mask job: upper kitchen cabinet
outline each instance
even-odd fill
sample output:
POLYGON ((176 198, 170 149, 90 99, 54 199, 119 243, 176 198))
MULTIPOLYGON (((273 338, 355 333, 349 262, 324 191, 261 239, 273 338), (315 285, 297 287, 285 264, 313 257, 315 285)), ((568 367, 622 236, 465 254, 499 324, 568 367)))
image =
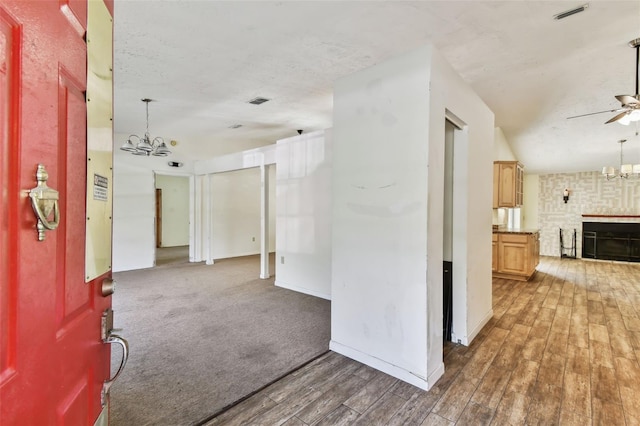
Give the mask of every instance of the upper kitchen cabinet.
POLYGON ((494 168, 493 191, 493 208, 512 207, 520 207, 523 203, 523 180, 524 174, 523 167, 518 161, 494 161, 494 168))

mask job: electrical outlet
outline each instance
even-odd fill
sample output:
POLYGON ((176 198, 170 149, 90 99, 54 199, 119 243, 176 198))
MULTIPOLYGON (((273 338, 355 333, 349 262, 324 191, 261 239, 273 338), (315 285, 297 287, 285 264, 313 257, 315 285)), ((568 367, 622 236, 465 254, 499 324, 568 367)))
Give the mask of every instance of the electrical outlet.
POLYGON ((284 261, 284 256, 281 256, 281 264, 282 264, 286 263, 284 261))

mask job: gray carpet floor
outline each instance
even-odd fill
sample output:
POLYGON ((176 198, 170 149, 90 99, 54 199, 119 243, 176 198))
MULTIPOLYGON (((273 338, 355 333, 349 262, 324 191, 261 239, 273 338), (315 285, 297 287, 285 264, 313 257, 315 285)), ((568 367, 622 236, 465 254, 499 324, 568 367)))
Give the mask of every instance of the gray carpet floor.
MULTIPOLYGON (((113 301, 116 328, 122 328, 121 335, 129 341, 130 355, 127 366, 111 390, 111 426, 176 425, 191 425, 200 421, 328 350, 330 335, 330 301, 275 287, 272 279, 259 280, 259 257, 251 256, 218 261, 211 267, 203 264, 169 263, 151 269, 114 273, 117 286, 113 301)), ((114 344, 112 359, 112 372, 117 367, 121 352, 114 344)))

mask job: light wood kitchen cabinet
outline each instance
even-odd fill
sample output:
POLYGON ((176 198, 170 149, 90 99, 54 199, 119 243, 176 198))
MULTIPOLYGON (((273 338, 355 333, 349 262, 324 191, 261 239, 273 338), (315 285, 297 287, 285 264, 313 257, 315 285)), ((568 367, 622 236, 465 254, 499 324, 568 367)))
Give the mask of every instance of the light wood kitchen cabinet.
POLYGON ((520 207, 523 203, 523 190, 524 170, 522 165, 516 161, 496 161, 494 164, 493 189, 493 208, 512 207, 520 207))
POLYGON ((530 261, 529 270, 534 271, 535 271, 535 269, 539 263, 539 249, 540 247, 539 234, 536 233, 533 241, 530 247, 531 252, 530 257, 530 261))
POLYGON ((495 272, 498 270, 498 235, 494 233, 493 235, 492 233, 492 271, 495 272))
POLYGON ((493 273, 494 277, 506 278, 520 280, 527 280, 535 273, 535 269, 539 262, 539 232, 521 233, 514 233, 506 232, 504 233, 494 233, 493 261, 493 273))

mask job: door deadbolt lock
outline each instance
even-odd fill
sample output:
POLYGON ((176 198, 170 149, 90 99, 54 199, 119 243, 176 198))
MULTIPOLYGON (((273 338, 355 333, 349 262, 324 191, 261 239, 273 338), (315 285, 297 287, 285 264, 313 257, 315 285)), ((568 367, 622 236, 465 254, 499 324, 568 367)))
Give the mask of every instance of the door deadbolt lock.
POLYGON ((37 186, 29 191, 29 196, 31 200, 31 204, 37 219, 38 241, 44 241, 46 230, 55 230, 58 226, 60 218, 60 213, 58 201, 60 196, 57 190, 47 187, 48 173, 43 164, 38 164, 36 174, 37 186), (49 220, 50 215, 53 214, 53 219, 49 220))

